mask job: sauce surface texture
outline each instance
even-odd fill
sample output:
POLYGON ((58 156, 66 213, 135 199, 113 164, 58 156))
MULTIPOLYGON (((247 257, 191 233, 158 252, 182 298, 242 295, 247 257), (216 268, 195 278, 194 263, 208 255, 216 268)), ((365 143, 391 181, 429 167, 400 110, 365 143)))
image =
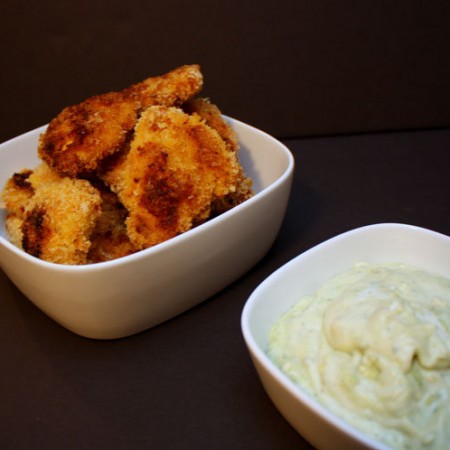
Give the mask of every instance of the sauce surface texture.
POLYGON ((311 296, 304 297, 275 323, 270 332, 268 353, 271 358, 289 377, 330 410, 366 434, 394 448, 403 449, 447 449, 450 439, 450 279, 399 263, 379 264, 358 263, 350 270, 330 280, 311 296))

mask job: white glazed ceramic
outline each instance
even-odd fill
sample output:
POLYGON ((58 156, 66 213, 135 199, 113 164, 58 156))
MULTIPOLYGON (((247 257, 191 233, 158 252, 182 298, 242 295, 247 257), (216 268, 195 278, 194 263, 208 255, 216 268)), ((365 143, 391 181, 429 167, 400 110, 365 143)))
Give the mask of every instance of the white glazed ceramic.
MULTIPOLYGON (((106 339, 124 337, 156 325, 190 308, 214 294, 248 270, 267 252, 277 235, 284 216, 290 191, 294 162, 290 151, 280 142, 263 132, 233 119, 228 120, 237 133, 241 144, 240 159, 245 171, 254 181, 256 195, 244 203, 214 219, 168 241, 130 256, 103 263, 81 266, 67 266, 45 262, 29 255, 12 245, 6 238, 4 226, 4 209, 0 217, 0 266, 11 280, 34 304, 60 324, 78 334, 91 338, 106 339)), ((39 162, 37 155, 38 136, 46 127, 42 127, 0 145, 0 190, 13 172, 26 168, 34 168, 39 162)))
POLYGON ((418 227, 400 224, 376 224, 352 230, 329 240, 301 254, 277 270, 256 288, 246 303, 242 315, 242 332, 252 359, 266 391, 275 405, 291 425, 306 439, 319 450, 373 449, 384 450, 388 448, 365 436, 328 411, 289 379, 266 355, 267 342, 269 330, 276 320, 303 296, 312 293, 327 280, 349 268, 356 262, 365 261, 370 263, 401 262, 450 277, 450 237, 418 227))

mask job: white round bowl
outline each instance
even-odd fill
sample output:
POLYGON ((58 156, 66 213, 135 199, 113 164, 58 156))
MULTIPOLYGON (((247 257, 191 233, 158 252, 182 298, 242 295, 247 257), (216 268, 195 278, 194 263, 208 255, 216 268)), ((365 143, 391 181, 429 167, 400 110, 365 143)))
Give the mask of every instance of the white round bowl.
POLYGON ((353 230, 326 241, 298 256, 278 269, 259 285, 248 299, 243 310, 241 321, 242 330, 245 341, 256 370, 267 393, 275 405, 290 424, 318 450, 341 450, 356 449, 387 450, 386 446, 366 436, 327 410, 299 386, 294 383, 270 360, 266 353, 268 342, 269 330, 279 317, 304 296, 313 293, 327 280, 352 267, 355 263, 363 261, 370 263, 400 262, 450 277, 450 237, 425 229, 405 224, 375 224, 353 230))
MULTIPOLYGON (((240 159, 246 173, 254 180, 255 196, 233 209, 189 231, 163 243, 132 255, 107 262, 82 266, 71 266, 49 263, 29 255, 11 244, 7 239, 4 226, 5 210, 0 213, 0 266, 11 280, 34 304, 60 324, 81 336, 102 339, 120 338, 147 329, 185 311, 216 293, 248 270, 266 254, 276 237, 284 217, 291 186, 294 163, 293 156, 283 144, 267 134, 241 122, 226 118, 237 133, 241 145, 240 159)), ((39 162, 37 155, 38 136, 45 130, 44 126, 0 145, 0 190, 15 171, 36 167, 39 162)))

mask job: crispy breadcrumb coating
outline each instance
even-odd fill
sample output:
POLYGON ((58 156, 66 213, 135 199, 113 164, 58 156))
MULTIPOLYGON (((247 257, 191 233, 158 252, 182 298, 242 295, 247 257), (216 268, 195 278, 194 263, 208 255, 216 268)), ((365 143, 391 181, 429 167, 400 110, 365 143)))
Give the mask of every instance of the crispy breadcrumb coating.
POLYGON ((125 221, 128 215, 128 211, 124 207, 116 195, 110 189, 100 182, 96 182, 95 186, 98 190, 102 199, 102 211, 94 230, 90 237, 91 245, 88 255, 88 263, 95 263, 107 261, 129 255, 133 253, 137 250, 131 242, 128 236, 125 221))
POLYGON ((126 144, 129 135, 132 131, 138 116, 133 102, 124 101, 121 93, 110 93, 90 98, 77 105, 67 107, 55 118, 51 121, 46 131, 41 135, 38 152, 40 157, 45 161, 56 171, 62 175, 73 177, 84 176, 96 170, 99 164, 105 157, 118 151, 126 144))
POLYGON ((5 219, 5 229, 7 233, 10 242, 17 247, 22 248, 22 242, 23 236, 22 229, 23 219, 17 215, 9 213, 5 219))
MULTIPOLYGON (((207 98, 195 98, 187 102, 183 105, 183 109, 190 114, 197 114, 204 119, 207 124, 216 130, 224 141, 228 150, 237 154, 239 147, 238 138, 233 130, 222 116, 220 109, 207 98)), ((239 168, 240 172, 239 181, 237 182, 236 189, 225 196, 214 200, 212 206, 212 214, 217 215, 229 210, 253 196, 253 183, 251 179, 246 176, 241 166, 239 168)))
POLYGON ((27 204, 34 193, 34 189, 29 180, 30 175, 34 172, 31 170, 26 169, 19 172, 13 174, 13 175, 7 182, 2 192, 2 200, 9 214, 14 214, 20 217, 22 217, 27 204))
POLYGON ((150 77, 143 81, 121 91, 125 97, 135 102, 139 111, 144 111, 147 107, 156 105, 167 106, 179 106, 186 102, 200 92, 203 86, 203 76, 199 65, 194 64, 181 66, 163 75, 154 77, 150 77))
POLYGON ((240 171, 238 162, 234 154, 228 151, 224 142, 216 131, 208 126, 198 115, 188 115, 180 109, 172 107, 153 106, 147 109, 142 115, 135 129, 134 139, 131 144, 130 151, 120 165, 121 171, 115 170, 115 183, 111 186, 129 212, 127 227, 130 240, 140 249, 160 243, 189 229, 210 217, 211 203, 218 198, 222 198, 235 190, 240 171))
POLYGON ((85 176, 95 171, 106 157, 120 151, 127 143, 141 111, 151 105, 178 105, 188 100, 199 92, 204 81, 198 65, 187 65, 176 69, 162 76, 149 78, 120 92, 113 92, 92 97, 76 105, 67 107, 51 121, 46 131, 41 136, 38 150, 39 156, 55 170, 62 175, 73 177, 85 176))
POLYGON ((99 193, 87 180, 73 179, 66 177, 61 177, 51 170, 46 164, 42 163, 33 172, 28 179, 34 189, 34 193, 27 203, 20 228, 22 233, 21 246, 27 253, 47 261, 64 264, 85 264, 90 246, 89 238, 101 212, 101 204, 102 200, 99 193))
POLYGON ((8 211, 5 220, 5 226, 10 242, 19 247, 21 246, 23 235, 21 227, 22 225, 26 207, 30 200, 34 194, 34 189, 29 180, 32 170, 27 169, 16 173, 8 180, 2 192, 2 201, 7 211, 8 211))
POLYGON ((197 113, 210 127, 214 128, 225 142, 229 151, 237 152, 239 147, 238 140, 235 133, 222 116, 220 109, 207 98, 195 98, 186 102, 183 106, 183 110, 190 114, 197 113))
POLYGON ((246 176, 238 159, 238 138, 215 104, 204 98, 192 98, 202 89, 203 79, 199 65, 186 65, 158 77, 152 77, 120 91, 92 97, 79 104, 66 108, 52 120, 40 139, 37 155, 44 161, 37 168, 16 173, 7 181, 2 193, 2 201, 7 211, 5 226, 10 241, 30 254, 47 261, 64 264, 86 264, 103 262, 122 257, 170 239, 243 202, 253 195, 251 179, 246 176))

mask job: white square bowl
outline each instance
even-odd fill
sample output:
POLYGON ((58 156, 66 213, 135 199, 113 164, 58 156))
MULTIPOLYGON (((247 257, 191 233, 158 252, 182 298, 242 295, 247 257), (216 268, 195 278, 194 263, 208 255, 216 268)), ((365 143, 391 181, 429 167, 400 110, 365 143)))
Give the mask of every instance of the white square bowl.
POLYGON ((241 320, 242 332, 251 357, 263 385, 268 395, 284 417, 300 434, 319 450, 329 450, 368 449, 387 450, 386 446, 366 436, 330 412, 293 382, 270 360, 266 353, 270 328, 280 317, 304 296, 315 292, 323 283, 361 261, 372 263, 403 262, 450 278, 450 237, 425 229, 405 224, 375 224, 353 230, 326 241, 298 256, 284 265, 272 274, 258 286, 249 298, 244 307, 241 320))
MULTIPOLYGON (((275 240, 284 217, 290 192, 294 163, 293 156, 283 144, 267 134, 241 122, 226 118, 237 133, 241 146, 239 153, 244 170, 254 180, 255 196, 229 211, 185 233, 156 246, 116 260, 82 266, 69 266, 45 262, 27 254, 10 243, 7 238, 4 225, 5 211, 0 213, 0 266, 20 291, 38 307, 56 321, 73 332, 90 338, 109 339, 124 337, 149 328, 177 315, 206 299, 240 276, 263 257, 275 240)), ((44 126, 0 145, 0 190, 15 171, 27 168, 33 169, 40 162, 37 156, 38 136, 45 130, 44 126)))

